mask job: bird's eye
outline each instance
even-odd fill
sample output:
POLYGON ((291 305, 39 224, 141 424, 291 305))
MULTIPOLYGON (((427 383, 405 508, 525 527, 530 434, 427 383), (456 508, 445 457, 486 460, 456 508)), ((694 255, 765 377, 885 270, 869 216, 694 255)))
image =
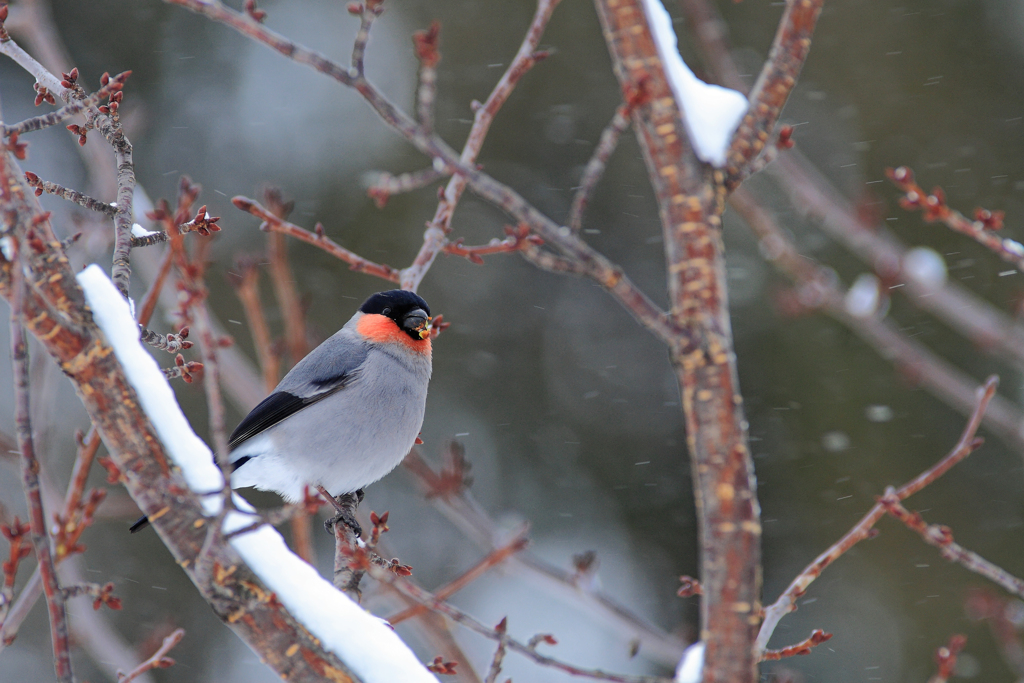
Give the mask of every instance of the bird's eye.
POLYGON ((381 315, 388 316, 391 314, 391 308, 384 308, 381 315))

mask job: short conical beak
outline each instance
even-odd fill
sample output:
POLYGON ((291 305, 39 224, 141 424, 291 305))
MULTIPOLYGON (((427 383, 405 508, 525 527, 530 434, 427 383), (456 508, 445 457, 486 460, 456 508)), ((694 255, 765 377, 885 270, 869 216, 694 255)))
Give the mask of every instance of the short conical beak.
POLYGON ((430 333, 430 324, 431 318, 426 312, 418 308, 411 311, 404 316, 402 320, 402 327, 407 331, 413 333, 417 333, 420 339, 426 338, 430 333))

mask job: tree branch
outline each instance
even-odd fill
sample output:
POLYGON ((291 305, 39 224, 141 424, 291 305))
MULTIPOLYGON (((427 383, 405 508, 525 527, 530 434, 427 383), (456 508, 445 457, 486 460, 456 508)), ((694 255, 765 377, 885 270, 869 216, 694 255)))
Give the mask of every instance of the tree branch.
MULTIPOLYGON (((10 282, 10 298, 11 308, 10 331, 15 398, 15 422, 22 467, 22 483, 28 508, 32 542, 37 560, 48 610, 56 678, 62 683, 73 683, 74 678, 71 666, 68 622, 64 594, 59 587, 40 489, 39 468, 35 453, 31 418, 28 349, 24 326, 27 292, 25 271, 27 264, 20 244, 12 243, 14 252, 12 262, 7 263, 10 282)), ((0 202, 10 202, 11 187, 4 181, 0 190, 0 202)), ((0 157, 0 177, 10 170, 6 165, 7 158, 0 157)), ((8 235, 5 240, 13 241, 8 235)))

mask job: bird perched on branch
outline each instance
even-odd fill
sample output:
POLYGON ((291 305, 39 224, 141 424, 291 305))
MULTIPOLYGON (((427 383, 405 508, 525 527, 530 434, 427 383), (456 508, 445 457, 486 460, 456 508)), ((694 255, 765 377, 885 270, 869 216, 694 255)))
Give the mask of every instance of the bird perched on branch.
MULTIPOLYGON (((243 419, 229 439, 232 488, 252 487, 276 492, 289 502, 303 501, 306 489, 321 486, 334 497, 348 493, 361 493, 361 489, 385 476, 401 462, 416 440, 423 421, 428 384, 432 372, 430 310, 424 299, 410 291, 394 290, 371 295, 344 327, 298 362, 270 394, 243 419)), ((133 532, 146 526, 145 516, 132 527, 133 532)))

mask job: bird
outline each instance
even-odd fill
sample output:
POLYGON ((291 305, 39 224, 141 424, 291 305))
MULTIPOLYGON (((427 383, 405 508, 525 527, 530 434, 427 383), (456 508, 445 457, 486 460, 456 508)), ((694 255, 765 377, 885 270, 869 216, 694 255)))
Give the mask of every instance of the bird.
MULTIPOLYGON (((431 316, 427 303, 414 292, 395 289, 371 295, 344 326, 295 365, 268 396, 241 421, 228 439, 232 489, 250 487, 275 492, 290 504, 302 501, 307 491, 322 487, 334 497, 353 492, 361 497, 363 488, 389 474, 404 458, 416 442, 423 422, 428 385, 432 373, 431 316)), ((133 533, 145 527, 148 520, 145 516, 130 528, 133 533)))

